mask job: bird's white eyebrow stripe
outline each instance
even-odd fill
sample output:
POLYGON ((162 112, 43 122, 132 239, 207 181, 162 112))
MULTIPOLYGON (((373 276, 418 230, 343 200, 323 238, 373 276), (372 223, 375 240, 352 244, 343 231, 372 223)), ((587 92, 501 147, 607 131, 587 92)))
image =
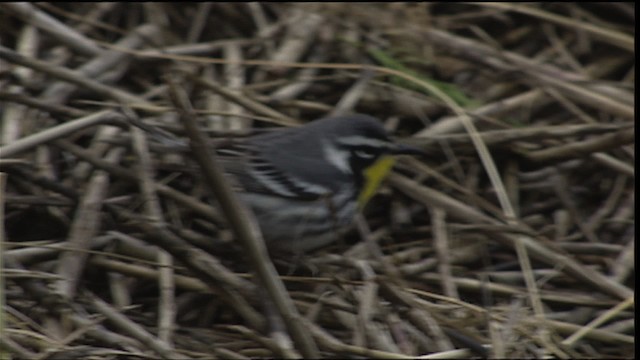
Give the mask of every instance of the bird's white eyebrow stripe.
POLYGON ((352 146, 363 146, 380 147, 387 148, 390 144, 386 141, 358 136, 351 136, 349 137, 339 138, 339 143, 342 144, 352 146))

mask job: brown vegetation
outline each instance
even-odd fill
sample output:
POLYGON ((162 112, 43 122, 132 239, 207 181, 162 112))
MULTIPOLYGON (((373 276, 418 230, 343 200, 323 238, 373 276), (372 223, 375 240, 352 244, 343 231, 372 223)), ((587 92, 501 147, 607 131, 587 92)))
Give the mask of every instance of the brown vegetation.
POLYGON ((2 240, 3 311, 0 323, 0 351, 17 359, 93 359, 309 357, 426 358, 522 357, 587 358, 634 357, 634 181, 635 5, 631 3, 369 3, 102 3, 0 3, 0 173, 0 213, 4 221, 2 240), (230 215, 211 202, 207 186, 196 173, 197 165, 185 154, 168 151, 132 123, 142 123, 185 137, 182 121, 196 119, 210 137, 238 136, 262 127, 291 126, 330 114, 358 112, 377 116, 400 139, 429 151, 428 159, 404 158, 348 237, 334 246, 299 257, 273 256, 280 276, 268 271, 269 260, 237 244, 226 220, 230 215))

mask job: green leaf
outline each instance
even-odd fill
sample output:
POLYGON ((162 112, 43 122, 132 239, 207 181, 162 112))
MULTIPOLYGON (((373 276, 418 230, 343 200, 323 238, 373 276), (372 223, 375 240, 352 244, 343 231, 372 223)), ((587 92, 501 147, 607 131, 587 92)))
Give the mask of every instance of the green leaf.
MULTIPOLYGON (((430 84, 436 87, 448 96, 459 105, 462 107, 474 107, 479 103, 469 98, 455 85, 423 76, 413 70, 408 68, 400 62, 380 49, 371 49, 367 51, 379 64, 390 69, 402 72, 409 76, 414 77, 430 84)), ((395 85, 423 93, 428 94, 428 92, 424 87, 400 77, 391 75, 391 82, 395 85)))

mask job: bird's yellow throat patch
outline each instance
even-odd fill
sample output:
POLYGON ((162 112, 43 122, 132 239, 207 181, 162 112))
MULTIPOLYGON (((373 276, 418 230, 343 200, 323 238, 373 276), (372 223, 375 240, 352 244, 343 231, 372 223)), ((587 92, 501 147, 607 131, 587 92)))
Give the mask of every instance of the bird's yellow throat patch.
POLYGON ((384 179, 389 173, 394 164, 395 160, 392 156, 382 156, 373 164, 364 170, 364 186, 358 198, 358 205, 361 210, 375 193, 384 179))

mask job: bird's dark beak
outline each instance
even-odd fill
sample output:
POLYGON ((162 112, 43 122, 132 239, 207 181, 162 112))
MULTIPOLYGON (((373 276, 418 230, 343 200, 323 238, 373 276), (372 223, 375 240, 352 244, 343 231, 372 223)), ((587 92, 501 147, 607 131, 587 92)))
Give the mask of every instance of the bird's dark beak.
POLYGON ((417 155, 424 156, 427 154, 423 150, 413 146, 402 144, 394 144, 394 146, 391 151, 393 155, 417 155))

